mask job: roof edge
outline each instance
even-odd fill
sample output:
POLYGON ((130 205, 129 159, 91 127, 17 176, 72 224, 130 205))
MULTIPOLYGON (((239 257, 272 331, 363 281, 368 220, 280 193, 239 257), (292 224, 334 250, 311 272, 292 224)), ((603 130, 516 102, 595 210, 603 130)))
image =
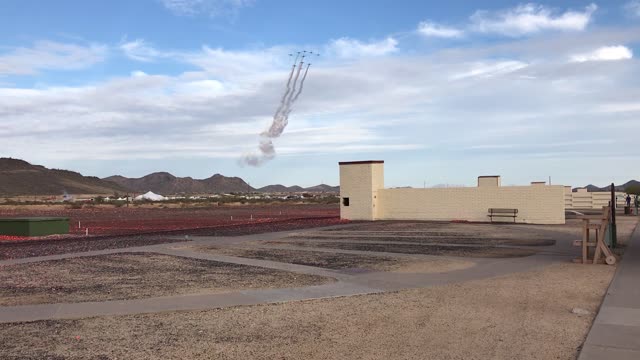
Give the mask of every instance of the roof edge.
POLYGON ((382 160, 367 160, 365 161, 355 161, 339 162, 339 165, 347 165, 366 164, 382 164, 385 162, 382 160))

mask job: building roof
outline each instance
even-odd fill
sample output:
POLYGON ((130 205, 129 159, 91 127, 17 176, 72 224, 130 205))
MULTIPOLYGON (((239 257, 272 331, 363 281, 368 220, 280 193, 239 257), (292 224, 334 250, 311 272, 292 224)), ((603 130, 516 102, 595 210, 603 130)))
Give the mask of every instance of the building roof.
POLYGON ((385 162, 382 160, 367 160, 365 161, 353 161, 343 162, 339 162, 339 165, 347 165, 366 164, 381 164, 385 162))

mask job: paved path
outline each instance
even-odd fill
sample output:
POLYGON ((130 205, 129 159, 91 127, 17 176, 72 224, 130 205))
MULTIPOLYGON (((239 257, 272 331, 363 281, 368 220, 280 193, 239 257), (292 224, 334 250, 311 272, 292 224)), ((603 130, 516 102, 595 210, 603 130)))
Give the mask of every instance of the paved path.
POLYGON ((579 360, 589 360, 602 359, 613 360, 640 359, 640 225, 635 230, 629 245, 611 283, 602 305, 590 331, 580 354, 579 360))
MULTIPOLYGON (((280 262, 220 255, 197 251, 194 246, 217 246, 240 245, 259 240, 272 240, 284 238, 294 231, 233 237, 194 237, 192 242, 184 243, 173 243, 127 248, 76 253, 0 261, 0 265, 11 265, 50 260, 119 253, 147 252, 262 267, 330 277, 338 280, 332 283, 301 288, 269 289, 260 289, 211 294, 181 295, 129 300, 120 300, 97 302, 51 304, 0 307, 0 323, 56 319, 65 319, 107 315, 123 315, 165 311, 210 309, 242 305, 249 305, 375 293, 405 289, 442 285, 503 275, 532 269, 560 261, 566 261, 572 256, 565 252, 566 244, 558 244, 537 255, 521 258, 494 259, 462 258, 475 263, 474 267, 443 273, 424 274, 420 273, 411 274, 387 272, 374 272, 350 274, 335 270, 280 262)), ((383 253, 387 256, 404 257, 408 254, 383 253)), ((415 255, 413 257, 429 257, 422 255, 415 255)), ((378 255, 382 253, 369 253, 378 255)))

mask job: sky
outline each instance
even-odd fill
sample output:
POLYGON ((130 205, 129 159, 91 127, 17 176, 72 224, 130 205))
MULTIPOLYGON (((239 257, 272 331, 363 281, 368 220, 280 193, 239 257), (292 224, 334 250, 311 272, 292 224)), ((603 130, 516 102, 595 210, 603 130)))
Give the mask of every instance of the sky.
POLYGON ((80 1, 1 0, 0 5, 0 156, 19 158, 49 167, 68 169, 95 176, 123 175, 136 178, 158 170, 203 179, 215 173, 241 177, 256 187, 272 184, 311 186, 319 183, 338 184, 338 161, 385 160, 385 186, 475 185, 477 175, 501 175, 505 186, 551 179, 554 184, 580 186, 592 183, 600 186, 640 178, 638 152, 640 137, 640 0, 519 2, 511 1, 382 1, 194 0, 80 1), (299 50, 316 51, 303 92, 295 104, 283 134, 273 140, 277 156, 258 167, 243 165, 239 159, 257 151, 261 133, 269 127, 286 85, 294 54, 299 50))

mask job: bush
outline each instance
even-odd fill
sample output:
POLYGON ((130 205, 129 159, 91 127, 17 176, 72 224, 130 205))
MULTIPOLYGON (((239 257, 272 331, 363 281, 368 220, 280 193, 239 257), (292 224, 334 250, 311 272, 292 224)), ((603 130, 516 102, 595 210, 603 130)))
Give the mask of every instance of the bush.
POLYGON ((640 186, 638 185, 630 185, 625 188, 625 192, 628 194, 636 195, 640 195, 640 186))

